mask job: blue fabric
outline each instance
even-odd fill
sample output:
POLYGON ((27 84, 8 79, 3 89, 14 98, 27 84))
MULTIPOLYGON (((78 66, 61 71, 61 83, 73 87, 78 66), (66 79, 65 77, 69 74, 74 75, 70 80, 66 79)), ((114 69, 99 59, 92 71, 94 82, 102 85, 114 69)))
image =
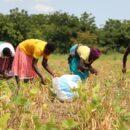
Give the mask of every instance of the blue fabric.
MULTIPOLYGON (((79 71, 78 68, 80 62, 80 58, 77 56, 73 56, 75 57, 71 57, 69 65, 70 71, 76 75, 80 76, 81 79, 84 80, 89 76, 89 71, 87 70, 83 72, 79 71)), ((73 46, 70 48, 70 54, 74 54, 78 45, 77 44, 73 46)))
POLYGON ((75 54, 76 49, 78 46, 78 44, 73 45, 70 49, 70 54, 75 54))

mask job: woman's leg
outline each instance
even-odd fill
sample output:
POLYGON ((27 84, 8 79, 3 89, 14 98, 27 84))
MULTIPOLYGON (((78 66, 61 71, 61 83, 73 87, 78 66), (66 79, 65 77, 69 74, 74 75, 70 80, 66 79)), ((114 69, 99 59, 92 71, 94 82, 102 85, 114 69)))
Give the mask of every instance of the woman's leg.
POLYGON ((29 81, 29 79, 24 79, 24 83, 28 83, 29 81))
POLYGON ((15 76, 15 79, 18 86, 19 89, 20 87, 20 80, 18 76, 15 76))

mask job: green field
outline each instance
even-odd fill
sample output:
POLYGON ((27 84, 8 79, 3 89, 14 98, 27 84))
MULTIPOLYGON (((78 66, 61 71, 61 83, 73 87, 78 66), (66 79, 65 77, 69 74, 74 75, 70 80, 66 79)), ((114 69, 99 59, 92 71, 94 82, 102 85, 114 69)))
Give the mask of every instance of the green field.
MULTIPOLYGON (((0 130, 125 130, 130 129, 130 58, 128 59, 127 66, 128 70, 125 75, 121 73, 122 65, 122 59, 123 55, 115 53, 114 54, 102 55, 100 59, 96 61, 93 65, 98 71, 98 76, 90 75, 86 82, 82 84, 78 90, 79 98, 74 100, 73 102, 61 102, 55 98, 50 91, 51 86, 51 77, 43 69, 43 75, 46 75, 47 80, 48 84, 44 86, 40 84, 39 79, 36 79, 27 84, 23 83, 22 84, 18 94, 16 93, 17 89, 16 84, 14 78, 7 81, 3 80, 0 81, 0 130)), ((50 58, 49 63, 51 67, 58 76, 69 73, 69 68, 67 62, 67 55, 52 55, 50 58)), ((39 67, 41 68, 40 62, 39 67)))

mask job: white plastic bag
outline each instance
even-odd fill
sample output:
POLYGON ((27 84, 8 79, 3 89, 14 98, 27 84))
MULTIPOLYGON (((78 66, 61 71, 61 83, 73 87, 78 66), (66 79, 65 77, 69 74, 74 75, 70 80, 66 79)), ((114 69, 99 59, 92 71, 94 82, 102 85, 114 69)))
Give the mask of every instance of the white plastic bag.
POLYGON ((56 77, 52 79, 52 82, 53 90, 59 100, 63 101, 67 100, 68 101, 72 101, 75 96, 79 96, 78 95, 76 92, 72 92, 72 89, 77 88, 79 83, 81 82, 81 80, 79 76, 77 75, 64 75, 60 77, 56 77))

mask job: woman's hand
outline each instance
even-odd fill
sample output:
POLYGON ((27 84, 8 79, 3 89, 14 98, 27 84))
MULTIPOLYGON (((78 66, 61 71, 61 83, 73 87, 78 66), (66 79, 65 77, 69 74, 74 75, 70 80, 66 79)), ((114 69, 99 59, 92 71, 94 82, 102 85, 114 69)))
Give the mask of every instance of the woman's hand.
POLYGON ((90 70, 91 73, 97 75, 98 73, 96 69, 95 71, 95 69, 91 67, 90 70))
POLYGON ((57 77, 57 74, 55 73, 52 74, 53 77, 57 77))
POLYGON ((90 71, 92 72, 90 73, 97 75, 99 73, 94 69, 90 71))
POLYGON ((42 77, 41 79, 41 83, 44 85, 46 85, 46 81, 45 78, 42 77))

